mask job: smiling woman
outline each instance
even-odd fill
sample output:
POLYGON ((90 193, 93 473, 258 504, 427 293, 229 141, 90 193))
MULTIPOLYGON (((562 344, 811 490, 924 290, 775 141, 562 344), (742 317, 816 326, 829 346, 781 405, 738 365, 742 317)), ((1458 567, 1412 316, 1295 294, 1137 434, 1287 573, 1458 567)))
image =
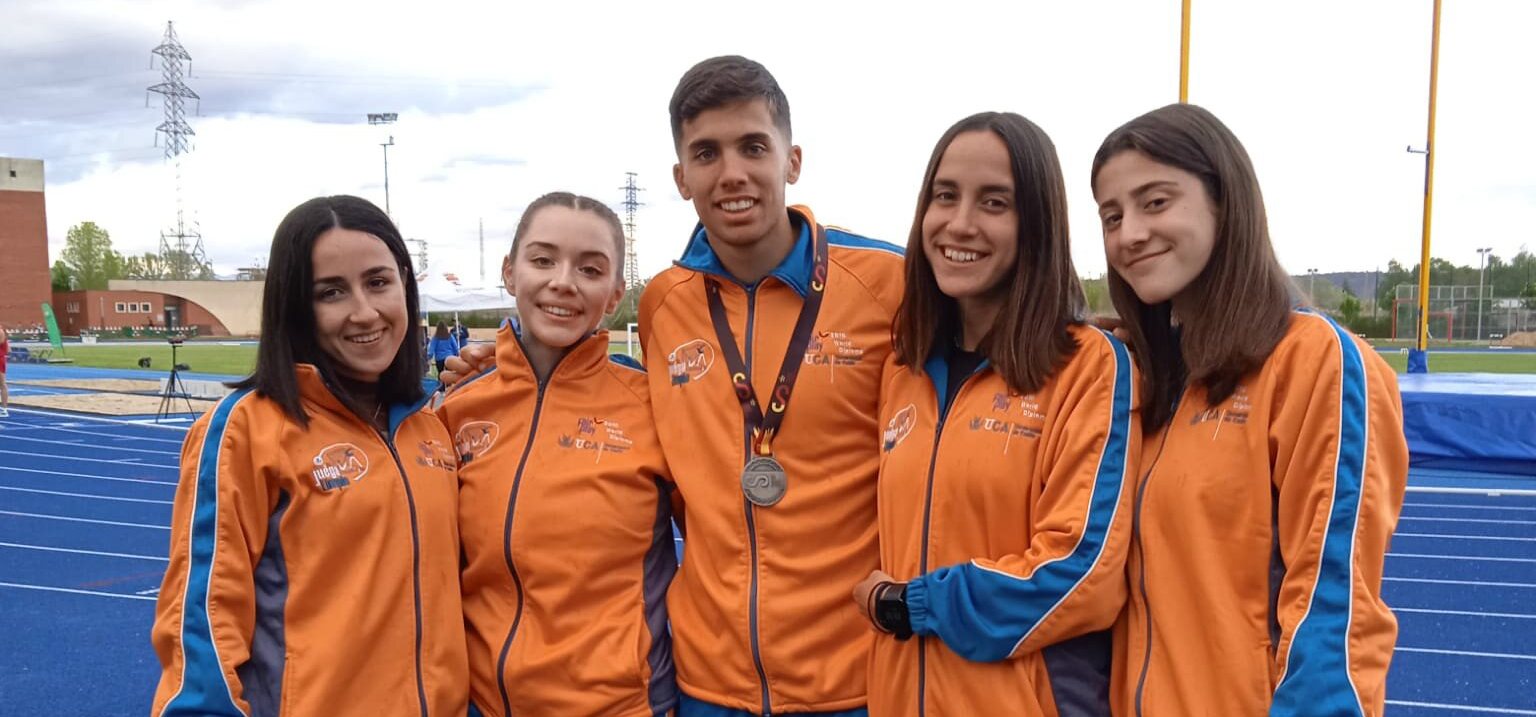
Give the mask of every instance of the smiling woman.
POLYGON ((399 232, 377 207, 356 197, 336 196, 306 201, 287 215, 274 236, 263 302, 261 339, 255 372, 193 425, 184 445, 173 515, 169 565, 158 600, 153 642, 163 667, 154 712, 165 715, 305 715, 357 709, 377 715, 465 714, 467 668, 458 580, 455 457, 446 427, 423 405, 421 340, 407 320, 418 308, 411 264, 399 232), (364 595, 367 610, 337 595, 364 595))

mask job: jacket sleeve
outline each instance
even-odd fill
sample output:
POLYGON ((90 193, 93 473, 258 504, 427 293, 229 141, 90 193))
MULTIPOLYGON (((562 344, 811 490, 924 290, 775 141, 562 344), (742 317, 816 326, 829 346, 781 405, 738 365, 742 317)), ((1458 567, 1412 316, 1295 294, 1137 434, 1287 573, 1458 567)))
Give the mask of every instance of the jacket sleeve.
POLYGON ((1140 448, 1139 424, 1133 410, 1134 372, 1125 346, 1104 335, 1106 347, 1084 346, 1079 352, 1101 350, 1103 359, 1079 372, 1064 372, 1057 390, 1068 392, 1059 413, 1051 418, 1058 436, 1046 433, 1040 470, 1047 471, 1030 530, 1033 539, 1025 553, 943 567, 908 583, 907 600, 914 633, 938 637, 959 655, 974 661, 996 661, 1028 653, 1068 638, 1109 627, 1124 604, 1127 591, 1124 572, 1130 525, 1128 472, 1136 467, 1140 448))
POLYGON ((179 481, 173 507, 169 565, 158 596, 152 642, 163 668, 151 712, 154 717, 249 715, 249 709, 235 669, 250 657, 255 615, 253 567, 266 540, 272 501, 252 446, 247 412, 232 411, 239 403, 239 395, 228 397, 189 432, 183 446, 179 481))
POLYGON ((1403 499, 1409 462, 1396 376, 1373 351, 1362 351, 1354 338, 1323 317, 1300 315, 1294 320, 1327 322, 1328 333, 1314 328, 1317 338, 1295 348, 1278 380, 1270 436, 1276 506, 1276 533, 1283 571, 1273 613, 1278 631, 1274 678, 1277 685, 1270 712, 1273 717, 1383 714, 1387 671, 1396 638, 1396 620, 1381 598, 1382 567, 1403 499))

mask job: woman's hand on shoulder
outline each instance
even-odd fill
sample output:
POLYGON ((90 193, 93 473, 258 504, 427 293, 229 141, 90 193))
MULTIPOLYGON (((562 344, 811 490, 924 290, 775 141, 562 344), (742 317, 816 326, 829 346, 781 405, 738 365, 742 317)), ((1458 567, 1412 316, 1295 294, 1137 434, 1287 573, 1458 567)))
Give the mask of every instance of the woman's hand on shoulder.
POLYGON ((495 363, 495 346, 491 344, 472 344, 461 349, 458 356, 445 358, 443 371, 438 378, 448 390, 452 390, 455 386, 467 378, 494 367, 495 363))

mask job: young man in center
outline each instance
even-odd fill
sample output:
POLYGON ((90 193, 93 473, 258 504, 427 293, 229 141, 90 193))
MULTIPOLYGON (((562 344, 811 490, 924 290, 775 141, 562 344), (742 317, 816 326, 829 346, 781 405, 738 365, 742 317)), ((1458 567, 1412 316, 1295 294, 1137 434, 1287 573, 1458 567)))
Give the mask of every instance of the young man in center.
POLYGON ((706 59, 682 76, 669 105, 678 162, 673 173, 680 195, 694 204, 700 221, 681 259, 651 280, 640 302, 639 319, 658 435, 686 507, 685 558, 669 594, 682 717, 790 713, 864 715, 870 629, 847 603, 848 575, 866 575, 877 565, 876 480, 879 456, 877 406, 881 366, 890 352, 891 319, 902 292, 901 249, 819 224, 807 208, 785 206, 785 190, 801 173, 801 149, 792 143, 789 102, 763 65, 735 56, 706 59))

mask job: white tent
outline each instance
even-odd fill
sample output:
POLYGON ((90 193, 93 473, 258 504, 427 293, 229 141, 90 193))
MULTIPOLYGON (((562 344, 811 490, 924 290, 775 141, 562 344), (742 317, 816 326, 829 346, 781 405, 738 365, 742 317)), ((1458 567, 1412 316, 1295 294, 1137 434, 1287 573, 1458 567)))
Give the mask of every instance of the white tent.
POLYGON ((418 279, 418 291, 420 299, 420 310, 425 313, 466 312, 484 310, 505 310, 515 308, 517 302, 500 287, 464 287, 440 273, 434 273, 418 279))

